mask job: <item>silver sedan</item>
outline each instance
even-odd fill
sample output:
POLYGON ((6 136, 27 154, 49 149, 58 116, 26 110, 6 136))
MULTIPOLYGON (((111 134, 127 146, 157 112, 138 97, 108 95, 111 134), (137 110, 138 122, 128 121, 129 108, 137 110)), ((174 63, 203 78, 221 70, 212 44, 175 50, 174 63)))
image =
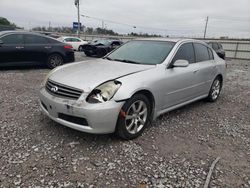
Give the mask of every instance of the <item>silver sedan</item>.
POLYGON ((61 124, 74 129, 85 132, 98 134, 111 133, 115 133, 123 139, 132 139, 138 137, 150 122, 162 114, 190 103, 204 98, 212 102, 216 101, 221 91, 223 81, 225 77, 226 64, 224 60, 218 57, 216 53, 205 43, 197 40, 187 39, 140 39, 131 41, 126 43, 103 58, 60 66, 49 73, 44 81, 40 90, 40 104, 43 112, 53 120, 61 124))

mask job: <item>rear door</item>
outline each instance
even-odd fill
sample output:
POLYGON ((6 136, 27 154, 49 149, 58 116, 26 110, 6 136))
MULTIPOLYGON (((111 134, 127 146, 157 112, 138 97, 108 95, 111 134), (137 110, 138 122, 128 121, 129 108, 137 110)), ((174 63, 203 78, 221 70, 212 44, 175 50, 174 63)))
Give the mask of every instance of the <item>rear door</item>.
POLYGON ((47 38, 42 36, 30 34, 26 34, 24 35, 25 47, 25 54, 27 61, 32 62, 44 62, 47 60, 47 56, 51 48, 52 48, 50 43, 49 43, 47 38))
POLYGON ((175 55, 171 63, 170 66, 166 71, 166 79, 164 80, 165 84, 164 91, 165 96, 163 97, 164 99, 164 108, 168 108, 182 103, 186 101, 190 100, 198 96, 197 90, 197 86, 199 82, 197 74, 198 69, 199 71, 199 67, 195 62, 195 57, 193 45, 190 41, 189 43, 182 44, 175 55), (181 60, 179 59, 186 60, 189 62, 189 66, 185 67, 171 67, 171 64, 172 64, 177 60, 181 60))
POLYGON ((199 70, 197 73, 199 81, 199 92, 201 95, 208 94, 208 92, 210 88, 211 83, 215 77, 216 71, 216 63, 215 63, 213 54, 211 49, 205 45, 200 43, 194 43, 194 46, 196 58, 196 62, 199 66, 199 70))
POLYGON ((24 43, 23 34, 8 34, 10 35, 6 35, 0 38, 3 43, 3 44, 0 45, 0 63, 3 64, 17 63, 20 62, 25 61, 24 43))

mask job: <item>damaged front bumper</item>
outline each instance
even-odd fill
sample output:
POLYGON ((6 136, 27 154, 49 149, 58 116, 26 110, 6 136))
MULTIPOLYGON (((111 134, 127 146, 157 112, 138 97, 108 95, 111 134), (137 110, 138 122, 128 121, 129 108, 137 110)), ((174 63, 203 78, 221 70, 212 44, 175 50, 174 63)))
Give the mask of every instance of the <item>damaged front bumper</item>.
POLYGON ((54 96, 47 92, 45 88, 42 88, 39 93, 40 101, 40 105, 43 112, 49 117, 53 120, 65 126, 84 132, 96 134, 114 133, 119 113, 124 103, 124 102, 109 101, 104 103, 92 104, 87 103, 85 100, 72 100, 58 97, 54 96))

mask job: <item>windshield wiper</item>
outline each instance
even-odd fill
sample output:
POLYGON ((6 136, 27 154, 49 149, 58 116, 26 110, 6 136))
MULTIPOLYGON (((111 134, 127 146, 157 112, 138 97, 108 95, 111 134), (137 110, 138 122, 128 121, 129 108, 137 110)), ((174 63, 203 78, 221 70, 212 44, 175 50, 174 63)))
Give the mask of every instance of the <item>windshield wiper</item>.
POLYGON ((130 60, 122 59, 112 59, 115 61, 123 62, 127 63, 138 64, 142 64, 142 63, 130 60))
POLYGON ((102 59, 107 59, 108 60, 113 61, 115 60, 109 57, 105 57, 102 59))

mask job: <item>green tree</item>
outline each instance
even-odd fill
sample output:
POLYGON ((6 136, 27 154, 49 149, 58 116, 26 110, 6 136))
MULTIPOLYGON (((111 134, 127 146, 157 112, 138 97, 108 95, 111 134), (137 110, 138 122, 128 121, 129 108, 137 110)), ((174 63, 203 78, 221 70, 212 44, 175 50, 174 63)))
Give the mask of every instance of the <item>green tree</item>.
POLYGON ((15 27, 17 26, 13 23, 12 23, 7 19, 3 17, 0 17, 0 25, 9 26, 15 27))

